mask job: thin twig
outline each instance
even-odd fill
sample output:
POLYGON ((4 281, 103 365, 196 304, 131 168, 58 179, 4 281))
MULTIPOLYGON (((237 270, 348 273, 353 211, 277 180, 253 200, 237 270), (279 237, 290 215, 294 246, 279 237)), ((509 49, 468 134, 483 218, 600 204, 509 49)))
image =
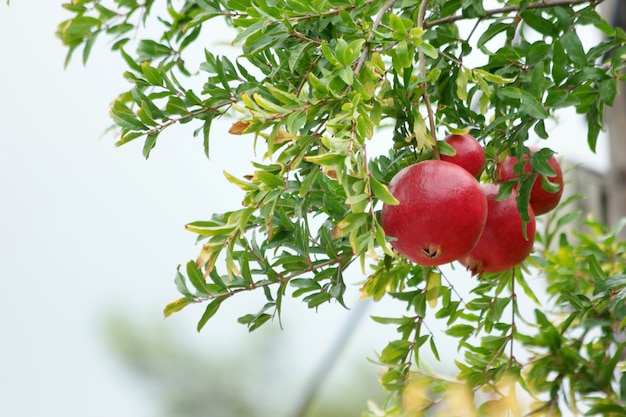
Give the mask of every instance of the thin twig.
POLYGON ((354 70, 354 74, 358 75, 368 56, 371 48, 370 43, 374 38, 374 32, 380 25, 382 21, 384 14, 394 5, 397 0, 390 0, 384 5, 378 13, 373 23, 366 43, 360 55, 354 70))
MULTIPOLYGON (((541 9, 559 6, 575 5, 588 3, 597 5, 603 2, 605 0, 555 0, 553 1, 539 1, 528 4, 525 8, 526 10, 531 9, 541 9)), ((520 5, 512 5, 508 6, 486 10, 485 13, 477 17, 480 19, 488 18, 497 15, 520 11, 520 5)), ((460 15, 447 16, 447 17, 430 21, 425 21, 423 27, 425 29, 466 19, 467 17, 460 15)))

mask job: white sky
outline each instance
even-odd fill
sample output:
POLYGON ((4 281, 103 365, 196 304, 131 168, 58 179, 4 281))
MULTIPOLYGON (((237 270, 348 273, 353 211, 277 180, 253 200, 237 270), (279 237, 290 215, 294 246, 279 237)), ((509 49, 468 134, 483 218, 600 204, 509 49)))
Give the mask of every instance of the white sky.
MULTIPOLYGON (((13 1, 10 7, 0 3, 0 312, 0 415, 14 417, 153 416, 151 399, 143 394, 118 364, 104 342, 100 325, 104 314, 117 308, 145 317, 154 317, 154 322, 176 332, 195 346, 224 348, 227 342, 256 338, 235 322, 236 315, 252 311, 228 304, 199 336, 194 329, 201 310, 192 308, 165 321, 161 319, 162 306, 178 297, 172 281, 176 266, 196 256, 195 236, 183 230, 184 223, 207 218, 213 213, 238 207, 242 196, 237 189, 227 184, 220 173, 226 168, 235 174, 246 172, 252 138, 227 135, 228 121, 213 127, 211 162, 203 156, 201 140, 191 137, 189 129, 177 129, 163 136, 147 162, 141 157, 141 142, 114 149, 112 136, 99 137, 109 125, 108 105, 115 95, 128 87, 121 75, 124 68, 117 55, 110 53, 102 39, 97 43, 87 67, 81 66, 78 54, 67 70, 62 69, 66 50, 54 36, 56 25, 67 17, 59 3, 47 0, 13 1)), ((289 304, 303 322, 286 322, 286 330, 279 335, 292 350, 308 349, 311 358, 300 375, 304 380, 334 335, 348 315, 336 307, 323 307, 317 315, 298 303, 289 304)), ((562 140, 571 140, 585 130, 576 120, 559 125, 553 147, 564 155, 602 168, 605 156, 590 158, 583 146, 572 147, 562 140)), ((394 332, 379 325, 364 324, 352 346, 363 357, 381 349, 394 332)), ((357 292, 354 288, 348 301, 354 301, 357 292)))

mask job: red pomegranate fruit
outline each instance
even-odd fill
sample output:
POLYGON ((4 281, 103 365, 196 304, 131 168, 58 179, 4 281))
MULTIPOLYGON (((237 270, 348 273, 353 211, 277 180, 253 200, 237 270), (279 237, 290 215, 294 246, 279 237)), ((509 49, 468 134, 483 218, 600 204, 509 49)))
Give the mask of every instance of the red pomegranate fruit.
POLYGON ((517 207, 515 190, 506 200, 496 202, 499 186, 495 184, 482 184, 488 203, 488 211, 487 220, 481 236, 475 248, 458 260, 463 264, 474 274, 502 272, 519 264, 529 255, 533 248, 536 226, 533 210, 529 204, 530 221, 526 223, 526 238, 522 228, 522 219, 517 207))
POLYGON ((452 162, 464 168, 475 177, 479 176, 483 169, 485 164, 485 155, 484 150, 480 143, 470 134, 451 134, 444 139, 449 145, 455 149, 457 155, 451 156, 442 154, 440 158, 444 161, 452 162))
MULTIPOLYGON (((543 188, 541 176, 537 175, 531 190, 530 203, 536 216, 542 215, 554 209, 560 201, 564 186, 563 176, 560 164, 554 155, 548 159, 548 163, 555 173, 554 176, 547 177, 548 181, 559 186, 559 190, 555 192, 551 192, 543 188)), ((519 176, 514 169, 519 159, 514 156, 506 156, 497 166, 495 172, 495 177, 498 182, 503 182, 515 179, 519 176)), ((530 172, 532 168, 529 159, 529 155, 523 155, 526 162, 523 169, 525 173, 530 172)), ((539 147, 529 147, 531 154, 540 150, 539 147)))
POLYGON ((468 253, 476 244, 481 234, 487 218, 487 200, 479 183, 470 173, 456 164, 439 160, 426 160, 404 168, 395 175, 389 184, 389 190, 399 201, 399 205, 383 205, 381 217, 381 224, 387 236, 396 238, 390 243, 394 248, 413 262, 425 266, 436 266, 451 262, 468 253))

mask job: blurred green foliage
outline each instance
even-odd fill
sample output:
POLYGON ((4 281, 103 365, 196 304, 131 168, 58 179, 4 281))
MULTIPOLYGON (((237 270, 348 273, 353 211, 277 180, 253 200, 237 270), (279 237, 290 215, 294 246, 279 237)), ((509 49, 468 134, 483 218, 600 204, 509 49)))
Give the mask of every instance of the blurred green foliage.
MULTIPOLYGON (((267 328, 252 341, 225 349, 213 346, 201 347, 159 322, 146 317, 129 319, 130 315, 123 311, 108 313, 103 328, 106 340, 117 358, 159 413, 156 417, 235 417, 294 416, 304 393, 301 387, 307 385, 312 375, 298 370, 302 367, 290 367, 293 371, 286 373, 277 373, 276 369, 284 369, 285 361, 298 361, 298 354, 285 351, 284 338, 289 336, 274 328, 267 328)), ((375 368, 360 358, 350 358, 343 354, 344 363, 337 367, 341 374, 331 369, 306 412, 296 417, 359 417, 364 409, 367 399, 382 399, 383 395, 374 377, 375 368)), ((206 345, 204 340, 198 344, 206 345)))

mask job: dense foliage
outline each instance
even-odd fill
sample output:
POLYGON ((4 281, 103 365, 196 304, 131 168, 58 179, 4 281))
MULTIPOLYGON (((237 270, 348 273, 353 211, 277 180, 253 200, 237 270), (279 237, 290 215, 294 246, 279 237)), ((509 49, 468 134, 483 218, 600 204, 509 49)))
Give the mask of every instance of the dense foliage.
MULTIPOLYGON (((382 203, 396 204, 386 185, 402 167, 452 151, 441 139, 446 133, 470 131, 484 146, 488 161, 482 179, 493 179, 496 161, 510 153, 520 157, 529 150, 524 144, 530 135, 548 139, 547 124, 559 109, 570 107, 587 116, 588 132, 571 146, 588 146, 593 152, 603 125, 603 110, 615 100, 626 57, 626 32, 607 23, 596 10, 601 1, 335 0, 171 0, 162 5, 150 0, 74 0, 64 6, 73 16, 59 25, 57 33, 69 50, 67 59, 80 50, 85 62, 98 38, 108 37, 129 67, 125 75, 133 88, 120 94, 111 106, 111 116, 120 129, 118 145, 143 138, 143 154, 148 158, 161 132, 178 124, 192 123, 208 156, 212 122, 221 117, 234 117, 231 135, 252 135, 264 150, 264 159, 252 162, 251 173, 242 178, 225 175, 243 194, 242 206, 186 226, 203 242, 200 254, 176 273, 176 286, 183 296, 165 307, 166 316, 194 303, 207 303, 198 325, 199 331, 226 300, 242 292, 262 291, 267 302, 237 320, 253 330, 281 314, 282 299, 287 295, 300 298, 313 309, 333 300, 344 304, 346 269, 358 262, 365 276, 361 295, 378 300, 387 296, 407 306, 406 317, 373 319, 397 326, 399 338, 390 342, 377 359, 386 368, 380 383, 390 392, 389 401, 370 415, 558 415, 560 407, 593 415, 626 415, 626 381, 618 367, 624 346, 619 336, 625 324, 626 271, 625 248, 614 233, 589 220, 591 234, 561 235, 559 229, 577 218, 561 209, 549 215, 533 256, 512 271, 475 278, 470 295, 460 295, 438 268, 416 266, 392 250, 379 222, 382 203), (455 339, 464 360, 457 361, 458 377, 452 382, 420 369, 420 353, 427 349, 438 358, 437 342, 428 328, 428 321, 446 320, 447 335, 455 339), (200 68, 188 68, 188 52, 208 35, 215 19, 224 19, 238 31, 232 43, 241 50, 237 60, 214 54, 206 48, 200 68), (536 299, 526 279, 529 270, 537 270, 547 279, 550 302, 531 313, 518 311, 518 291, 536 299), (142 25, 161 27, 159 39, 142 38, 142 25), (592 28, 603 38, 590 46, 580 38, 592 28), (390 144, 382 156, 367 151, 376 140, 390 144), (516 386, 527 390, 534 402, 518 401, 516 386), (515 323, 525 321, 534 331, 523 334, 515 323), (200 90, 184 86, 198 79, 205 83, 200 90)), ((534 173, 550 175, 550 150, 532 155, 532 171, 500 187, 503 198, 517 185, 519 210, 525 219, 534 173)))

